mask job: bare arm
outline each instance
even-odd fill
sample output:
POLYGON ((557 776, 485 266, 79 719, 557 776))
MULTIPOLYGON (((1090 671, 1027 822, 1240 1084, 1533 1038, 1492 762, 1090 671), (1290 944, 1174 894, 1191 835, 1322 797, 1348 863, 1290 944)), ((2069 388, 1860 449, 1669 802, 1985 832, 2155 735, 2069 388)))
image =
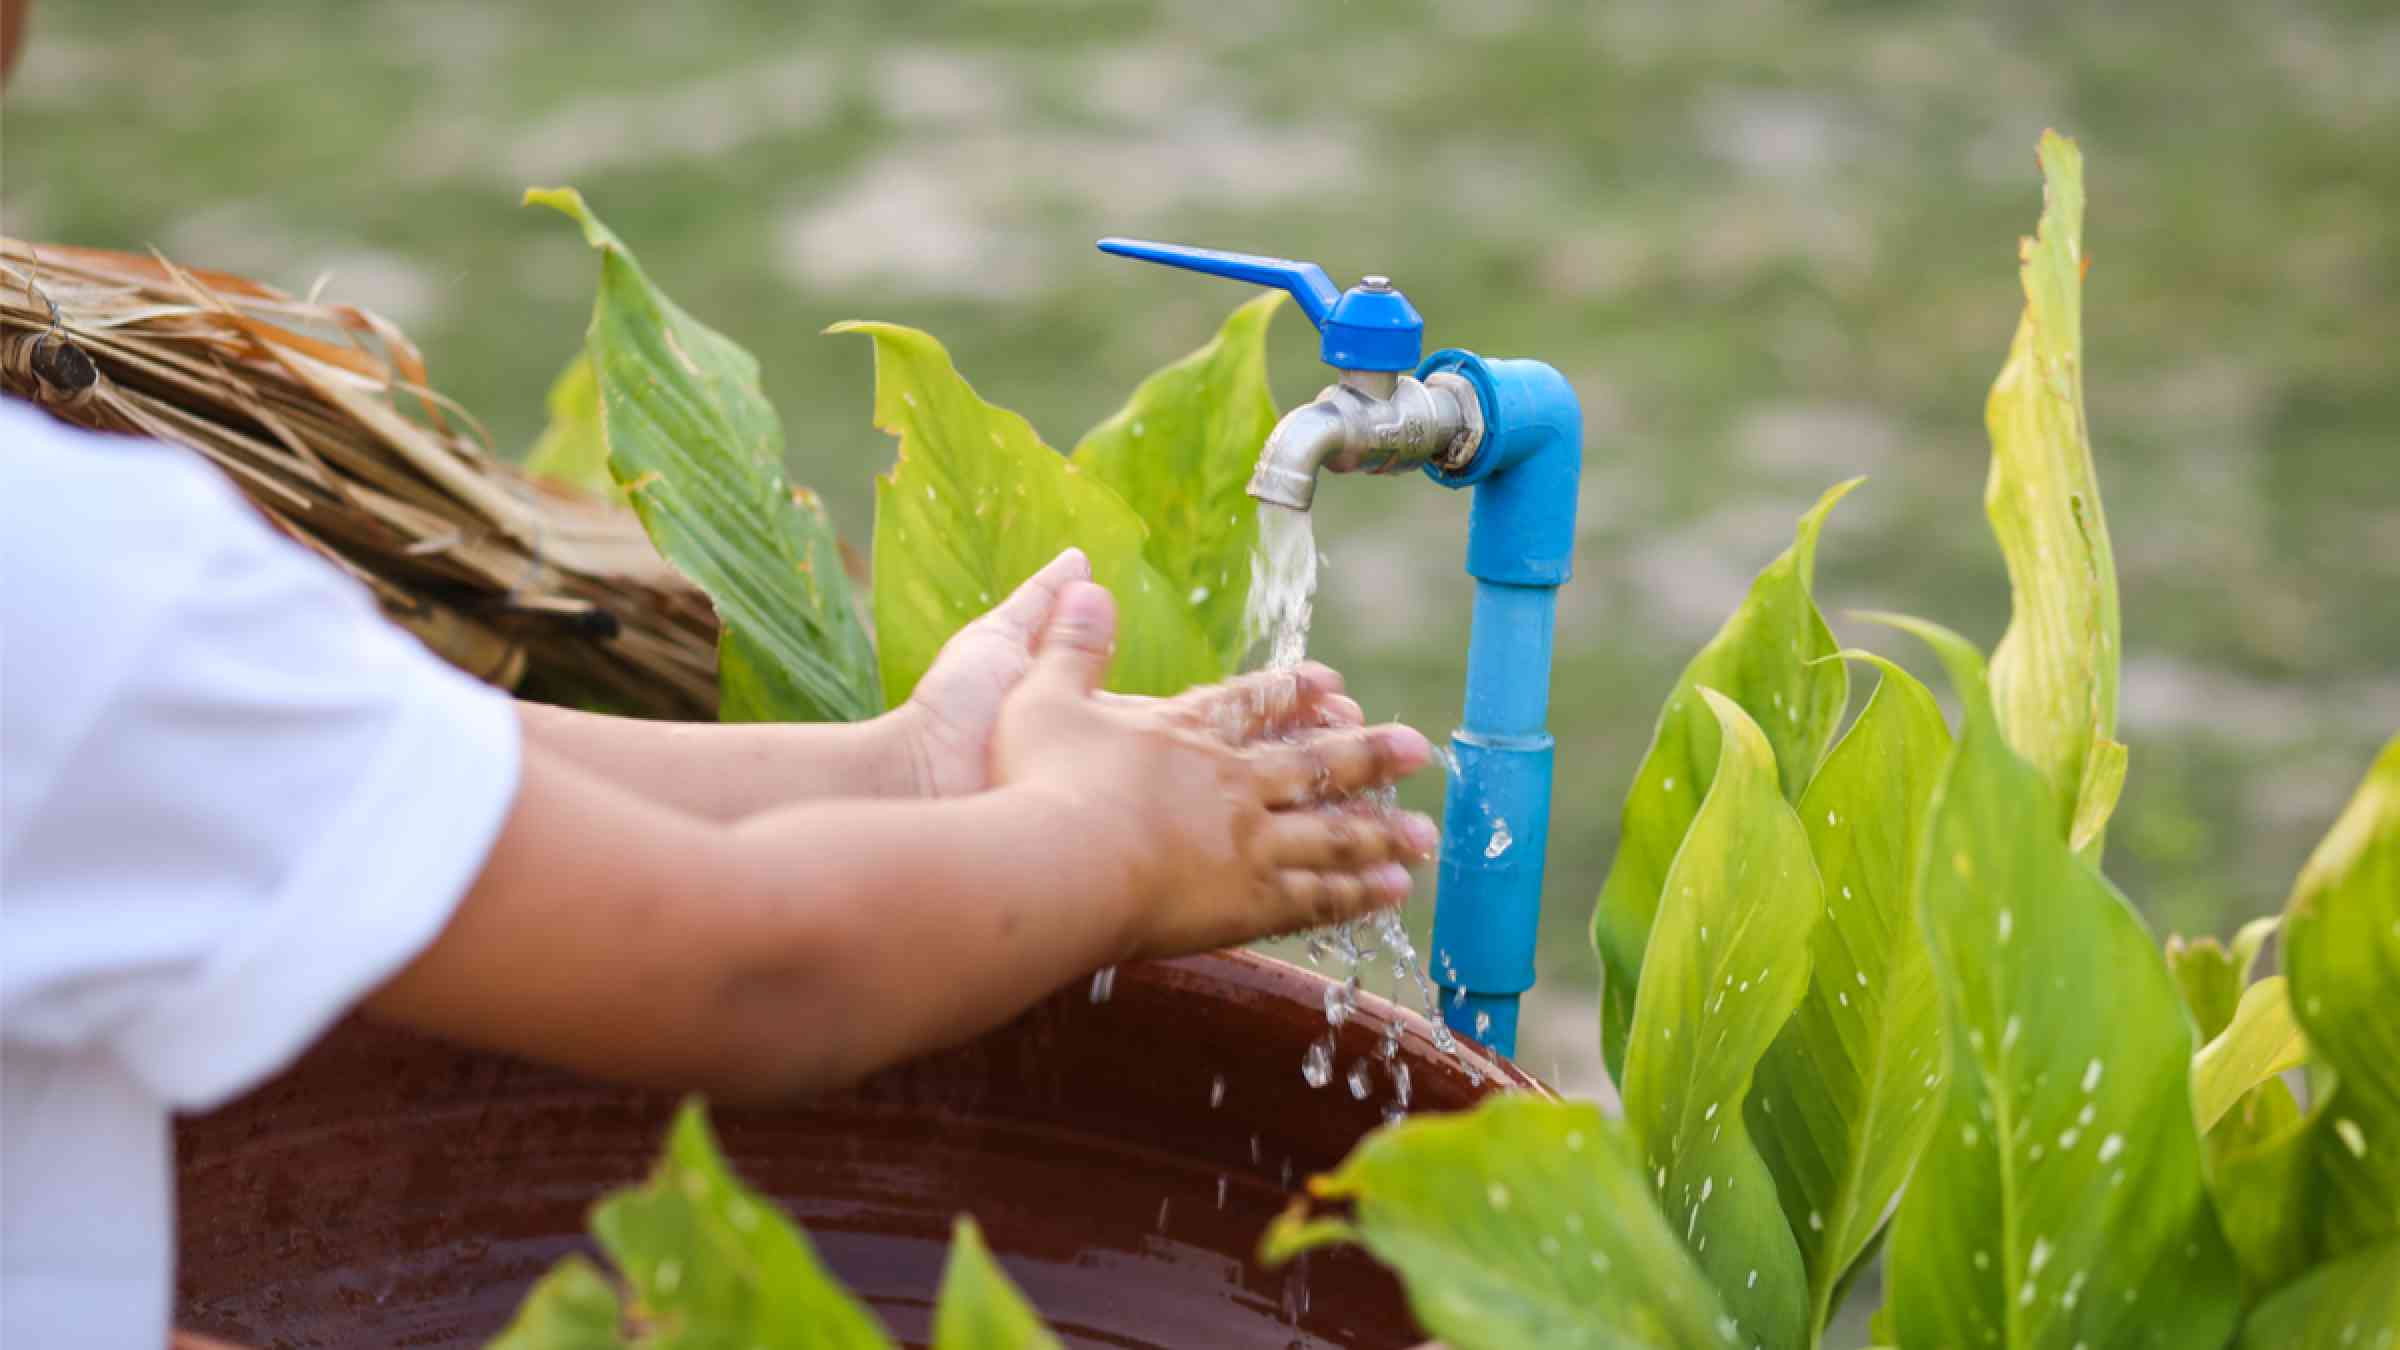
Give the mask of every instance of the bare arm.
POLYGON ((1321 804, 1407 775, 1430 754, 1421 736, 1404 728, 1335 726, 1300 739, 1239 748, 1214 733, 1232 707, 1254 706, 1260 685, 1232 685, 1220 697, 1130 707, 1093 697, 1110 641, 1106 594, 1086 584, 1001 719, 993 754, 1001 785, 967 797, 897 801, 828 800, 764 812, 732 825, 663 806, 595 776, 537 744, 528 747, 517 802, 477 881, 435 943, 366 1003, 372 1013, 425 1031, 610 1077, 761 1099, 826 1088, 992 1027, 1077 975, 1118 960, 1199 950, 1356 914, 1406 897, 1405 861, 1424 858, 1433 843, 1430 821, 1411 815, 1321 804))
POLYGON ((604 716, 539 705, 523 705, 520 716, 527 743, 639 797, 701 818, 729 822, 791 803, 834 797, 867 798, 961 795, 988 786, 988 736, 1001 703, 1031 664, 1033 646, 1063 586, 1089 578, 1089 564, 1079 551, 1068 550, 1017 588, 1002 603, 952 637, 904 705, 867 722, 816 724, 677 724, 604 716))
POLYGON ((373 1014, 446 1037, 553 1062, 592 1075, 759 1099, 827 1087, 992 1026, 1065 981, 1124 954, 1130 906, 1124 883, 1094 853, 1033 860, 1024 840, 1061 837, 1072 825, 1059 804, 1027 789, 904 803, 829 801, 726 826, 664 810, 535 748, 528 753, 517 804, 479 879, 435 944, 367 1002, 373 1014))
POLYGON ((784 724, 671 723, 600 715, 526 702, 518 707, 527 746, 677 813, 728 823, 786 804, 831 797, 879 798, 927 795, 925 764, 905 710, 860 723, 784 724))

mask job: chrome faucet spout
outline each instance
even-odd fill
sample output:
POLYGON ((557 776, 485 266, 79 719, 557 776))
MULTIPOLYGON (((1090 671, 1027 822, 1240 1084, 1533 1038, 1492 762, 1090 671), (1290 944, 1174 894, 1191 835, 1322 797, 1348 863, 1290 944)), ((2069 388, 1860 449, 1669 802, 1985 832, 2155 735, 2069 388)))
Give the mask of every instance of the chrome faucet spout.
POLYGON ((1322 400, 1295 408, 1283 417, 1268 437, 1248 488, 1249 495, 1261 502, 1304 512, 1310 509, 1318 475, 1346 444, 1349 436, 1348 423, 1341 409, 1329 400, 1322 400))
POLYGON ((1344 370, 1338 383, 1323 390, 1315 401, 1287 413, 1268 437, 1247 491, 1257 500, 1301 511, 1309 509, 1318 476, 1325 472, 1400 473, 1431 461, 1444 471, 1457 472, 1473 459, 1482 438, 1482 414, 1475 390, 1455 374, 1436 374, 1424 382, 1410 376, 1344 370))

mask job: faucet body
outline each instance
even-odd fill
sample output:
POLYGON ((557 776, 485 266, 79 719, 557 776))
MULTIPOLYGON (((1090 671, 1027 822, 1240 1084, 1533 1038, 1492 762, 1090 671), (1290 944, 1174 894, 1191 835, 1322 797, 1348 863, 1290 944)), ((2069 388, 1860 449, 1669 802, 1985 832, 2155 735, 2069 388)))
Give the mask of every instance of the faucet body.
POLYGON ((1572 388, 1556 369, 1532 360, 1492 360, 1453 348, 1419 361, 1422 320, 1385 278, 1372 277, 1343 294, 1315 264, 1113 239, 1100 244, 1105 251, 1289 289, 1323 333, 1323 358, 1338 371, 1338 382, 1280 420, 1264 447, 1248 491, 1261 502, 1306 511, 1323 472, 1393 473, 1420 466, 1437 484, 1473 491, 1466 564, 1474 592, 1464 711, 1451 743, 1457 766, 1448 783, 1432 942, 1433 967, 1446 1023, 1503 1055, 1514 1054, 1520 997, 1533 986, 1555 751, 1546 727, 1557 591, 1571 576, 1582 449, 1580 408, 1572 388))
POLYGON ((1321 391, 1316 400, 1286 413, 1268 438, 1249 486, 1249 495, 1263 502, 1305 512, 1310 508, 1318 475, 1323 472, 1397 473, 1432 462, 1463 468, 1472 458, 1481 440, 1482 420, 1474 391, 1456 374, 1438 373, 1426 380, 1383 372, 1343 371, 1341 381, 1321 391))

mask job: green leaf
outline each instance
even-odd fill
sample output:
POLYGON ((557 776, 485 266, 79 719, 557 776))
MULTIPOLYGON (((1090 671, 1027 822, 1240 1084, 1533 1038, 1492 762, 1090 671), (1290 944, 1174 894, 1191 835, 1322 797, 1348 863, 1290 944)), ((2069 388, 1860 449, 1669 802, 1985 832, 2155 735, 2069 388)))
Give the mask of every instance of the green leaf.
POLYGON ((2238 1350, 2391 1350, 2400 1345, 2400 1242, 2387 1242, 2319 1268, 2261 1304, 2245 1322, 2238 1350))
POLYGON ((1271 291, 1238 307, 1209 344, 1146 378, 1121 410, 1088 433, 1073 451, 1072 461, 1118 494, 1143 517, 1149 532, 1144 554, 1175 593, 1191 606, 1221 669, 1238 669, 1249 642, 1244 621, 1257 533, 1257 511, 1245 488, 1277 416, 1265 365, 1265 333, 1284 296, 1271 291))
POLYGON ((720 701, 724 720, 859 720, 879 712, 872 646, 856 614, 832 526, 813 494, 789 487, 785 476, 781 427, 760 386, 757 363, 746 351, 685 313, 652 284, 632 254, 571 189, 534 189, 525 200, 554 208, 579 222, 587 242, 602 255, 601 283, 584 348, 599 389, 600 419, 611 471, 660 552, 711 597, 723 622, 719 659, 743 667, 744 680, 720 701))
POLYGON ((2211 1189, 2241 1260, 2246 1286, 2255 1291, 2276 1290, 2316 1262, 2379 1244, 2400 1229, 2400 1036, 2400 896, 2400 737, 2384 749, 2361 787, 2302 871, 2284 917, 2283 951, 2292 1009, 2323 1073, 2321 1092, 2305 1117, 2275 1083, 2250 1096, 2211 1136, 2217 1157, 2211 1189))
POLYGON ((1800 1250, 1779 1206, 1777 1180, 1753 1142, 1744 1107, 1758 1063, 1809 987, 1809 941, 1824 902, 1806 831, 1779 789, 1777 762, 1764 732, 1736 703, 1711 688, 1698 693, 1721 726, 1720 753, 1710 788, 1665 879, 1666 893, 1644 962, 1623 1079, 1625 1118, 1660 1196, 1659 1204, 1716 1286, 1746 1339, 1774 1346, 1800 1345, 1808 1336, 1809 1285, 1800 1250))
POLYGON ((2306 1063, 2309 1045, 2292 1015, 2284 976, 2275 976, 2248 987, 2224 1031, 2204 1045, 2193 1062, 2194 1115, 2202 1132, 2211 1131, 2248 1092, 2282 1073, 2306 1063))
POLYGON ((2081 154, 2073 142, 2049 131, 2038 148, 2045 179, 2045 205, 2035 238, 2021 242, 2021 279, 2027 303, 2008 356, 1987 401, 1986 419, 1993 451, 1985 505, 2012 582, 2012 618, 1991 662, 1990 683, 2000 725, 2011 746, 2044 776, 2061 836, 2094 860, 2125 773, 2125 747, 2115 742, 2121 626, 2115 568, 2094 469, 2084 405, 2081 310, 2084 191, 2081 154))
POLYGON ((1354 1201, 1352 1219, 1309 1218, 1302 1204, 1279 1218, 1265 1237, 1262 1256, 1272 1265, 1309 1249, 1344 1242, 1361 1243, 1400 1275, 1416 1320, 1453 1350, 1716 1350, 1735 1344, 1726 1311, 1654 1204, 1623 1124, 1605 1119, 1595 1106, 1511 1093, 1488 1098, 1471 1113, 1417 1117, 1371 1134, 1333 1174, 1312 1179, 1309 1190, 1321 1199, 1354 1201))
POLYGON ((874 598, 884 692, 893 705, 903 702, 947 639, 1071 545, 1084 549, 1096 579, 1113 593, 1119 610, 1118 653, 1108 685, 1119 692, 1164 695, 1216 679, 1224 673, 1186 598, 1144 556, 1147 532, 1140 517, 1111 489, 1046 446, 1022 416, 982 400, 957 372, 943 346, 923 332, 890 324, 851 321, 828 331, 866 333, 874 342, 876 377, 875 422, 900 441, 895 468, 876 483, 874 598))
POLYGON ((1979 654, 1955 634, 1913 623, 1949 665, 1965 713, 1963 732, 1935 800, 1919 882, 1919 917, 1931 949, 1952 1054, 1942 1118, 1899 1207, 1889 1251, 1888 1288, 1900 1346, 2070 1350, 2074 1347, 2215 1347, 2229 1340, 2239 1311, 2233 1259, 2204 1191, 2199 1133, 2191 1113, 2192 1028, 2161 956, 2128 903, 2066 840, 2049 781, 2009 747, 1999 726, 1979 654))
POLYGON ((1807 996, 1762 1060, 1746 1111, 1750 1130, 1775 1179, 1808 1273, 1812 1329, 1821 1331, 1835 1305, 1836 1286, 1868 1248, 1939 1117, 1929 1081, 1946 1064, 1930 960, 1916 917, 1913 887, 1932 796, 1950 752, 1951 737, 1933 695, 1904 670, 1866 653, 1845 654, 1878 665, 1883 677, 1855 723, 1835 746, 1803 796, 1798 810, 1822 883, 1824 915, 1810 938, 1811 966, 1807 996))
POLYGON ((933 1343, 937 1350, 1061 1350, 1062 1343, 1046 1329, 1033 1309, 993 1259, 973 1219, 962 1215, 957 1219, 936 1303, 933 1343))
POLYGON ((555 380, 547 397, 548 423, 524 462, 528 473, 598 495, 612 494, 617 487, 610 473, 608 451, 601 425, 600 392, 588 353, 579 351, 555 380))
POLYGON ((2383 750, 2361 787, 2303 869, 2286 913, 2283 955, 2296 1013, 2310 1045, 2334 1074, 2311 1123, 2317 1194, 2311 1209, 2320 1216, 2319 1252, 2327 1256, 2356 1252, 2400 1233, 2400 736, 2383 750))
POLYGON ((1786 799, 1797 799, 1814 773, 1839 725, 1848 700, 1848 674, 1843 662, 1823 660, 1839 649, 1811 595, 1815 548, 1827 512, 1860 480, 1853 479, 1828 491, 1800 521, 1794 544, 1759 574, 1742 604, 1678 677, 1623 807, 1618 847, 1593 915, 1592 936, 1604 965, 1602 1044, 1609 1071, 1620 1076, 1650 930, 1660 907, 1663 882, 1718 765, 1718 722, 1695 693, 1703 684, 1731 698, 1761 727, 1773 749, 1786 799))
POLYGON ((2190 940, 2179 936, 2170 937, 2165 946, 2166 963, 2204 1040, 2215 1038, 2230 1023, 2266 942, 2274 936, 2281 923, 2280 915, 2255 920, 2240 929, 2230 949, 2210 936, 2190 940))
POLYGON ((806 1236, 769 1201, 744 1186, 725 1164, 700 1105, 687 1101, 672 1126, 665 1155, 645 1186, 616 1193, 601 1202, 592 1217, 596 1237, 636 1293, 638 1317, 650 1326, 643 1350, 715 1350, 719 1347, 768 1350, 885 1350, 893 1344, 872 1315, 824 1270, 806 1236))
POLYGON ((533 1286, 507 1328, 487 1345, 485 1350, 624 1350, 629 1344, 623 1333, 617 1291, 593 1265, 581 1256, 568 1256, 533 1286))

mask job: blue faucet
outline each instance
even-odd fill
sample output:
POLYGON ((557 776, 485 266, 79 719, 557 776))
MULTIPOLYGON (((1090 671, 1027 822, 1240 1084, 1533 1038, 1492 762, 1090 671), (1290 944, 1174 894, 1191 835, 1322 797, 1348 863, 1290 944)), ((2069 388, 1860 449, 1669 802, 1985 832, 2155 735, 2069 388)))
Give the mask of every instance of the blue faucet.
POLYGON ((1321 357, 1338 378, 1312 402, 1283 416, 1263 449, 1248 492, 1263 503, 1306 511, 1321 471, 1393 473, 1416 467, 1447 488, 1474 487, 1465 570, 1476 580, 1463 719, 1451 742, 1458 767, 1448 782, 1432 944, 1433 971, 1447 1024, 1504 1055, 1514 1055, 1520 995, 1533 985, 1553 773, 1553 741, 1545 727, 1552 661, 1556 591, 1570 575, 1581 458, 1581 414, 1571 385, 1549 364, 1446 349, 1421 359, 1423 320, 1387 278, 1370 276, 1343 292, 1313 263, 1113 238, 1098 245, 1109 253, 1288 290, 1321 334, 1321 357))

